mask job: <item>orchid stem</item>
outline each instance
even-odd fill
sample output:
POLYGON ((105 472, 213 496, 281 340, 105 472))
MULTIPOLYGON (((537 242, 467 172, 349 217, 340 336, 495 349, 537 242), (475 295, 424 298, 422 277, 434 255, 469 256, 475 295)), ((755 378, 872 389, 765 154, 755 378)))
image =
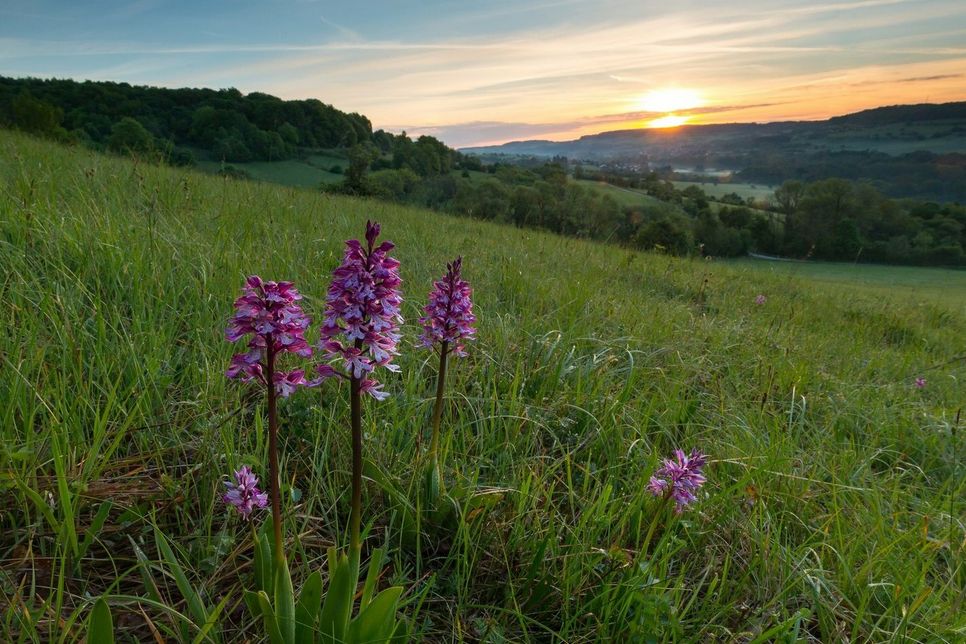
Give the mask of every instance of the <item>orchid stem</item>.
POLYGON ((646 556, 648 548, 660 519, 666 515, 666 512, 670 498, 670 496, 666 495, 661 500, 652 520, 643 544, 640 549, 640 553, 646 556))
POLYGON ((438 453, 440 429, 445 383, 448 347, 449 343, 444 340, 441 347, 437 384, 436 396, 432 419, 432 432, 430 448, 430 457, 432 461, 432 467, 439 469, 438 453))
POLYGON ((276 393, 274 382, 274 364, 275 360, 274 341, 273 336, 269 335, 266 339, 266 385, 268 409, 269 431, 270 490, 274 535, 274 548, 273 552, 276 566, 286 566, 286 560, 283 547, 281 505, 280 500, 280 479, 278 457, 278 431, 276 393))
POLYGON ((350 550, 358 552, 360 548, 361 504, 362 482, 362 440, 361 417, 361 390, 362 382, 360 378, 350 378, 351 386, 350 400, 351 410, 352 459, 352 493, 350 523, 350 550))

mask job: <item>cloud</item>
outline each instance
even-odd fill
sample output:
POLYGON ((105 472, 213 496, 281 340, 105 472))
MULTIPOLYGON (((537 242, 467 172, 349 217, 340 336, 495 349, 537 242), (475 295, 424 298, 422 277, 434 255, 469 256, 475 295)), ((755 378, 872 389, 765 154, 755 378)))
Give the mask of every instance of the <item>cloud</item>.
POLYGON ((319 17, 323 24, 336 30, 337 33, 352 40, 362 41, 362 38, 359 33, 342 25, 328 19, 324 15, 319 17))
MULTIPOLYGON (((440 138, 455 147, 467 147, 475 145, 484 145, 511 140, 522 140, 544 138, 551 138, 555 140, 572 139, 582 134, 615 129, 614 125, 628 127, 665 115, 661 112, 641 111, 630 111, 582 118, 559 122, 544 122, 473 121, 426 127, 417 124, 385 126, 387 130, 398 132, 405 131, 412 136, 429 135, 440 138)), ((703 115, 727 113, 774 106, 778 103, 761 103, 749 105, 723 105, 677 111, 681 115, 703 115)))
POLYGON ((707 105, 693 113, 705 121, 715 115, 742 120, 813 118, 899 100, 920 90, 936 100, 966 97, 955 78, 966 66, 966 48, 961 46, 965 25, 960 2, 953 0, 870 0, 817 4, 794 0, 763 5, 752 0, 706 4, 697 12, 686 5, 671 9, 648 0, 633 4, 609 0, 549 2, 540 3, 490 3, 422 17, 418 24, 404 22, 415 9, 392 15, 402 22, 376 36, 378 21, 352 22, 332 9, 310 15, 330 27, 318 35, 288 42, 135 42, 108 38, 65 40, 0 37, 0 64, 7 70, 63 76, 63 68, 80 77, 117 72, 117 80, 183 86, 237 87, 243 91, 264 91, 287 98, 318 98, 346 110, 364 112, 377 127, 395 124, 419 125, 421 131, 444 132, 447 143, 464 144, 473 136, 509 139, 532 136, 569 137, 654 116, 635 111, 642 93, 666 86, 698 89, 707 105))
POLYGON ((962 78, 965 74, 939 74, 941 75, 925 76, 907 78, 903 78, 895 82, 903 83, 924 82, 948 79, 957 78, 962 78))

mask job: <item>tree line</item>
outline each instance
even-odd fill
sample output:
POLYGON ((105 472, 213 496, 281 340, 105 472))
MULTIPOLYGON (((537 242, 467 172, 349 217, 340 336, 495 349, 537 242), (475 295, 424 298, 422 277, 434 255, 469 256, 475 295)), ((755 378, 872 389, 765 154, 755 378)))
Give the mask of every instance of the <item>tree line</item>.
POLYGON ((331 191, 370 196, 472 217, 569 235, 609 241, 646 250, 657 249, 671 254, 734 257, 752 252, 798 258, 936 265, 966 265, 966 206, 888 198, 871 185, 842 179, 825 179, 811 182, 787 181, 764 203, 729 194, 713 201, 696 185, 680 190, 654 172, 636 177, 591 174, 562 159, 526 167, 499 163, 484 166, 478 158, 450 151, 447 162, 430 172, 412 165, 409 149, 427 145, 419 140, 398 147, 379 157, 352 152, 344 184, 322 188, 331 191), (637 190, 654 199, 642 199, 641 205, 623 206, 594 186, 585 186, 571 179, 573 173, 637 190))
POLYGON ((177 164, 190 164, 198 151, 213 159, 233 162, 281 160, 296 157, 302 149, 346 147, 373 140, 372 125, 365 116, 355 113, 346 113, 315 99, 289 101, 259 92, 243 94, 236 89, 171 89, 131 85, 126 83, 0 77, 0 124, 62 141, 87 144, 93 148, 155 156, 177 164))

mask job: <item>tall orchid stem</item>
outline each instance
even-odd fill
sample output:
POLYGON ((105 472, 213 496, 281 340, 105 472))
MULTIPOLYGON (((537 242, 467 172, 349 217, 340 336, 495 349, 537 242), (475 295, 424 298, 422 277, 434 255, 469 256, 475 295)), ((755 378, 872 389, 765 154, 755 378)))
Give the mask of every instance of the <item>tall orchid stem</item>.
POLYGON ((430 448, 430 455, 433 467, 438 469, 439 465, 438 458, 440 427, 443 403, 447 362, 447 357, 449 346, 449 342, 444 340, 441 347, 437 384, 436 396, 432 419, 432 434, 430 448))
POLYGON ((280 481, 278 457, 278 432, 276 392, 274 382, 274 364, 275 360, 274 341, 272 335, 267 335, 266 340, 266 368, 269 433, 270 495, 271 500, 274 534, 274 558, 277 567, 287 565, 283 547, 281 506, 280 499, 280 481))
POLYGON ((362 439, 361 416, 361 390, 362 382, 360 378, 350 378, 351 388, 350 398, 351 414, 352 458, 352 495, 350 521, 350 550, 357 553, 360 549, 361 501, 362 487, 362 439))
POLYGON ((643 544, 640 549, 640 553, 646 556, 649 547, 659 520, 667 516, 667 510, 671 496, 668 494, 663 497, 653 517, 643 544))

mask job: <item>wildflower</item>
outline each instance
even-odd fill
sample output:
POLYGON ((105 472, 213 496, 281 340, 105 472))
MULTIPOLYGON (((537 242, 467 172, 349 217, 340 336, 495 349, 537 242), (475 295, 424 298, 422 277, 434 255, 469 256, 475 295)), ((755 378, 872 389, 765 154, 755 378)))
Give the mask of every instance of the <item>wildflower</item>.
POLYGON ((688 456, 680 449, 674 451, 675 458, 665 460, 661 466, 650 479, 648 486, 649 491, 655 496, 662 496, 673 499, 676 504, 676 512, 681 513, 685 507, 696 500, 696 493, 706 480, 701 472, 708 458, 695 449, 688 456))
POLYGON ((757 305, 761 305, 765 304, 766 300, 767 299, 765 295, 761 294, 759 294, 755 299, 755 304, 757 305))
POLYGON ((399 371, 392 361, 398 353, 399 328, 403 320, 400 311, 402 302, 398 261, 388 255, 395 245, 387 241, 375 246, 381 227, 375 222, 367 221, 364 246, 359 240, 346 240, 342 263, 333 273, 333 279, 327 294, 319 348, 326 357, 326 362, 315 367, 319 382, 325 378, 340 377, 350 381, 350 426, 352 449, 352 491, 350 521, 350 552, 358 556, 361 538, 362 445, 362 395, 366 394, 380 401, 388 397, 381 384, 371 376, 378 366, 391 371, 399 371))
POLYGON ((233 356, 231 363, 225 373, 228 378, 244 381, 256 380, 266 384, 266 373, 269 369, 268 361, 272 359, 271 376, 277 395, 287 397, 299 386, 311 386, 318 383, 305 380, 303 372, 299 370, 288 372, 274 370, 274 358, 281 353, 293 353, 302 357, 310 357, 313 351, 304 338, 304 332, 311 322, 297 303, 302 297, 291 282, 263 281, 259 276, 249 276, 246 281, 243 295, 237 298, 234 304, 235 312, 225 332, 226 339, 232 343, 250 335, 247 352, 233 356))
POLYGON ((324 320, 322 326, 320 348, 328 360, 343 363, 344 371, 338 371, 327 363, 315 367, 320 379, 339 376, 360 381, 361 391, 381 400, 387 395, 370 375, 378 366, 397 372, 399 367, 391 362, 398 355, 397 346, 400 337, 399 328, 403 320, 400 311, 402 300, 400 288, 401 282, 398 272, 399 262, 388 255, 395 245, 387 241, 376 247, 375 243, 380 231, 379 224, 369 221, 366 228, 365 246, 358 240, 347 240, 342 263, 333 273, 333 280, 327 294, 324 320))
MULTIPOLYGON (((432 481, 441 482, 438 453, 439 449, 440 431, 448 353, 455 353, 459 358, 466 355, 463 341, 474 337, 476 332, 471 296, 472 288, 461 276, 462 258, 458 258, 447 266, 447 271, 444 277, 433 284, 428 303, 423 309, 425 315, 419 319, 424 329, 420 339, 421 346, 432 348, 439 344, 439 365, 436 394, 431 424, 432 432, 430 451, 432 481)), ((435 489, 439 486, 434 482, 429 489, 435 489)))
POLYGON ((224 502, 235 507, 242 516, 247 520, 256 508, 265 508, 268 504, 268 494, 259 490, 257 486, 258 479, 248 466, 243 466, 234 473, 235 484, 229 481, 224 482, 228 490, 222 497, 224 502))
POLYGON ((447 272, 443 279, 435 282, 429 297, 429 304, 423 309, 426 315, 419 319, 424 328, 420 341, 423 346, 431 347, 438 343, 446 343, 457 356, 465 356, 465 348, 461 340, 473 338, 476 332, 474 325, 476 319, 473 313, 473 305, 471 300, 472 288, 461 276, 462 257, 458 257, 455 261, 447 265, 447 272))
POLYGON ((926 379, 922 377, 917 377, 915 381, 915 386, 920 389, 924 388, 926 385, 926 379))

